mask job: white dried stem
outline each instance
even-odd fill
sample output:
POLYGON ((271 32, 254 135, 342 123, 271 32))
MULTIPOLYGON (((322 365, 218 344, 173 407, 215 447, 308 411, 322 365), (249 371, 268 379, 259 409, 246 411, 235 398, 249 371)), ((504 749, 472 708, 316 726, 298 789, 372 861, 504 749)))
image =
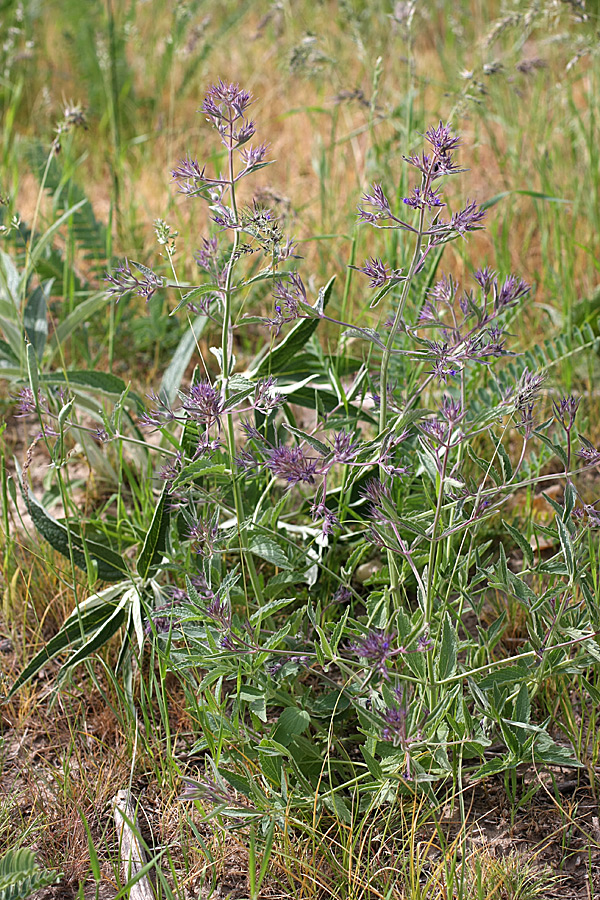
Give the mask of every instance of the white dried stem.
MULTIPOLYGON (((119 839, 119 847, 123 876, 126 882, 131 881, 142 870, 146 863, 146 855, 138 837, 139 833, 136 814, 136 805, 131 794, 128 790, 122 790, 117 792, 112 801, 116 826, 119 839)), ((129 894, 130 900, 154 900, 154 893, 148 875, 144 875, 130 887, 129 894)))

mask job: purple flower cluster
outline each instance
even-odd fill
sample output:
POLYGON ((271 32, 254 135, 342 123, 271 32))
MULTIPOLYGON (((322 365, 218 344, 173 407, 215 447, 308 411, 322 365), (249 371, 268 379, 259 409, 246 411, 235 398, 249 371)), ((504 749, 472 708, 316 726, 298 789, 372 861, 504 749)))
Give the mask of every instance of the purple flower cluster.
POLYGON ((375 288, 381 287, 391 281, 398 284, 403 278, 401 269, 395 270, 390 270, 388 266, 379 258, 372 257, 367 259, 362 267, 351 266, 351 267, 364 274, 369 278, 369 283, 370 287, 375 288))
POLYGON ((388 663, 400 654, 404 652, 404 648, 395 648, 394 643, 396 632, 390 632, 373 630, 347 647, 349 651, 355 653, 370 664, 372 670, 386 680, 390 678, 388 663))
POLYGON ((574 425, 577 412, 580 403, 580 399, 571 395, 567 397, 562 397, 559 403, 554 402, 553 405, 555 416, 558 421, 566 432, 570 432, 574 425))
POLYGON ((582 446, 576 455, 588 466, 593 466, 600 465, 600 449, 595 448, 588 440, 580 435, 580 439, 582 446))
POLYGON ((153 271, 142 264, 125 260, 114 270, 114 274, 105 275, 105 279, 111 286, 107 289, 107 293, 116 296, 117 301, 130 292, 144 297, 147 303, 157 290, 165 286, 165 279, 156 275, 153 271), (139 275, 134 274, 131 268, 132 264, 138 271, 139 275))
POLYGON ((478 299, 472 291, 465 291, 459 294, 458 287, 452 278, 444 276, 433 288, 419 315, 418 324, 429 328, 436 327, 440 333, 442 341, 429 341, 427 345, 433 359, 432 374, 445 383, 459 373, 468 361, 488 364, 494 359, 508 354, 503 329, 494 321, 502 312, 518 303, 529 292, 529 287, 521 280, 510 276, 501 285, 492 270, 484 269, 475 273, 474 278, 482 290, 478 299))
POLYGON ((206 380, 193 385, 186 391, 179 391, 180 404, 175 407, 171 406, 167 399, 151 391, 149 398, 154 404, 154 408, 143 415, 140 421, 142 425, 152 426, 157 428, 174 421, 184 424, 190 420, 204 425, 209 429, 215 426, 219 432, 224 408, 223 400, 219 392, 206 380))
POLYGON ((254 808, 245 798, 241 798, 230 786, 223 781, 218 782, 206 773, 201 781, 187 777, 183 778, 184 790, 180 796, 180 800, 187 800, 198 801, 218 807, 225 807, 247 811, 254 808))

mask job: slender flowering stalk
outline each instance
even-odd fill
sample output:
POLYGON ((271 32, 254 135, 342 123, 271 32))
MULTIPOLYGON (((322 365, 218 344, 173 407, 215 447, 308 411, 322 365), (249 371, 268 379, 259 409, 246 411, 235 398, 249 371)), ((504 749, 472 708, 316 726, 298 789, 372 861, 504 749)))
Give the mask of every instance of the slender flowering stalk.
MULTIPOLYGON (((220 133, 227 150, 229 182, 229 195, 234 223, 238 224, 238 214, 235 185, 234 155, 236 147, 250 138, 249 130, 253 130, 253 123, 249 123, 242 127, 241 136, 235 129, 236 122, 240 119, 244 120, 244 112, 251 100, 251 96, 248 92, 240 91, 237 85, 225 86, 223 82, 211 89, 204 101, 203 108, 210 116, 220 133)), ((224 301, 221 350, 222 356, 222 394, 224 403, 228 400, 230 392, 229 383, 232 365, 232 283, 234 264, 238 257, 240 233, 236 226, 233 236, 233 243, 227 268, 223 296, 224 301)), ((261 603, 263 599, 262 591, 252 556, 247 547, 247 539, 245 533, 240 530, 239 537, 244 559, 251 581, 256 600, 261 603)), ((236 451, 234 425, 232 415, 228 413, 226 435, 230 462, 233 469, 236 451)), ((237 519, 241 525, 245 518, 243 499, 238 480, 234 479, 233 488, 237 519)))
MULTIPOLYGON (((419 208, 419 218, 414 250, 413 254, 403 287, 399 303, 390 329, 382 356, 380 371, 380 391, 379 431, 382 435, 387 426, 388 384, 388 376, 390 360, 395 340, 403 318, 404 311, 410 288, 420 260, 423 237, 425 216, 427 206, 423 203, 419 208)), ((388 562, 390 573, 390 586, 396 603, 400 599, 398 594, 399 578, 395 561, 392 554, 388 550, 388 562)), ((430 193, 433 174, 433 163, 423 171, 423 180, 421 195, 426 197, 430 193)))

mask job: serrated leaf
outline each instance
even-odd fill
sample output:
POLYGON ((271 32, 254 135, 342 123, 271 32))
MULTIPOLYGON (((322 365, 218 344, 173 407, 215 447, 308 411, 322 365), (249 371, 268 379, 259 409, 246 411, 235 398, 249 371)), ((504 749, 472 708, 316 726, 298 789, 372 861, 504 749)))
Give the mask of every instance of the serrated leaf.
POLYGON ((348 825, 352 824, 353 820, 351 811, 346 803, 340 795, 332 792, 330 795, 326 796, 324 801, 326 806, 335 814, 337 818, 348 825))
POLYGON ((568 461, 564 449, 557 443, 553 441, 538 428, 534 433, 554 454, 558 456, 564 466, 566 466, 568 461))
POLYGON ((505 771, 512 764, 512 758, 508 755, 503 756, 503 757, 492 759, 483 764, 472 776, 475 779, 479 779, 505 771))
POLYGON ((378 332, 374 329, 367 327, 360 328, 358 327, 350 327, 342 333, 342 337, 352 337, 362 339, 374 344, 381 349, 385 349, 385 344, 378 332))
POLYGON ((248 549, 255 555, 280 568, 290 570, 294 568, 279 545, 271 539, 263 535, 253 535, 250 540, 248 549))
POLYGON ((370 774, 375 779, 380 782, 383 778, 383 772, 380 764, 370 752, 363 745, 360 749, 370 774))
POLYGON ((202 476, 213 474, 223 474, 228 470, 224 463, 215 463, 210 458, 202 457, 185 466, 173 482, 173 490, 202 476))
POLYGON ((502 524, 506 529, 522 552, 529 565, 533 565, 534 557, 533 550, 528 540, 514 527, 504 520, 502 520, 502 524))
POLYGON ((422 471, 425 471, 434 485, 437 484, 438 473, 437 462, 436 458, 431 451, 420 439, 420 445, 416 450, 417 456, 420 462, 420 466, 416 474, 421 474, 422 471))
POLYGON ((530 674, 529 669, 524 666, 505 666, 495 671, 490 673, 477 683, 477 687, 482 690, 488 690, 496 686, 509 685, 523 682, 529 678, 530 674))
POLYGON ((252 614, 249 620, 251 625, 258 625, 263 619, 268 617, 277 611, 286 607, 291 603, 295 602, 296 598, 281 598, 275 599, 264 605, 252 614))
POLYGON ((512 478, 513 472, 512 464, 507 452, 500 439, 494 439, 503 473, 503 480, 506 484, 512 478))
POLYGON ((246 685, 241 687, 239 694, 240 699, 246 701, 251 711, 263 722, 267 722, 266 703, 265 692, 261 689, 246 685))
POLYGON ((251 797, 252 791, 250 783, 246 778, 238 774, 222 768, 218 768, 218 773, 238 792, 249 798, 251 797))
POLYGON ((368 617, 367 624, 368 629, 372 627, 383 630, 387 627, 388 619, 388 608, 387 599, 385 593, 381 591, 375 591, 370 594, 367 599, 367 613, 368 617))
POLYGON ((310 709, 313 716, 320 717, 330 718, 347 710, 351 704, 349 697, 343 691, 333 690, 319 697, 310 703, 310 709))
POLYGON ((536 735, 534 743, 534 756, 537 761, 550 765, 574 767, 582 767, 582 763, 577 760, 570 748, 559 746, 546 732, 542 732, 536 735))
POLYGON ((286 422, 281 423, 284 428, 302 441, 306 442, 309 446, 321 455, 326 456, 331 452, 331 448, 313 436, 293 426, 286 422))
POLYGON ((400 281, 399 279, 391 279, 376 293, 372 299, 369 304, 369 308, 372 309, 376 308, 381 301, 400 281))
POLYGON ((568 479, 565 486, 564 495, 564 510, 563 521, 565 522, 569 521, 577 499, 577 493, 572 481, 568 479))
POLYGON ((338 623, 335 626, 332 633, 330 643, 334 654, 336 653, 341 639, 344 634, 351 607, 348 606, 338 623))

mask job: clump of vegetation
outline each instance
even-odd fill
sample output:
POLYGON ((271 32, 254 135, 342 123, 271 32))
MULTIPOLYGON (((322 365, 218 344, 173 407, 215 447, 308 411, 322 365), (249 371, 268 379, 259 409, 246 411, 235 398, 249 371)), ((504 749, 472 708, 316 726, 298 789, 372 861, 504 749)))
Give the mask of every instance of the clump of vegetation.
MULTIPOLYGON (((199 880, 213 890, 226 854, 227 834, 236 833, 250 897, 258 897, 271 880, 294 891, 312 873, 315 895, 344 874, 343 896, 398 896, 421 891, 483 896, 535 896, 532 869, 513 856, 497 866, 472 850, 468 809, 488 786, 501 784, 511 825, 542 789, 560 806, 559 769, 593 784, 598 746, 592 738, 600 642, 597 553, 598 503, 588 490, 600 453, 581 394, 572 389, 574 366, 598 348, 594 321, 564 305, 563 333, 527 348, 515 333, 537 299, 535 287, 479 250, 505 192, 480 203, 476 148, 445 122, 403 129, 403 156, 359 194, 347 262, 301 258, 317 231, 295 238, 288 205, 261 184, 272 153, 252 115, 253 95, 237 83, 220 80, 207 90, 200 112, 218 138, 200 160, 190 151, 170 171, 178 193, 198 211, 207 231, 191 245, 174 216, 154 221, 162 262, 132 253, 112 266, 112 230, 99 223, 61 163, 77 128, 88 124, 80 106, 67 105, 48 153, 31 152, 42 183, 29 229, 15 215, 4 236, 24 243, 2 254, 2 376, 12 383, 23 427, 34 424, 13 475, 3 458, 3 517, 9 561, 22 537, 9 521, 9 499, 31 522, 71 602, 53 633, 44 635, 5 691, 9 709, 51 670, 55 703, 82 676, 129 734, 124 756, 135 772, 139 742, 158 785, 169 788, 190 846, 207 860, 199 880), (150 385, 131 384, 118 364, 120 322, 152 361, 150 385), (109 309, 105 359, 79 331, 105 307, 109 309), (88 282, 68 271, 73 247, 94 247, 88 282), (38 237, 44 190, 55 194, 55 222, 38 237), (138 298, 146 302, 145 328, 127 324, 138 298), (49 464, 43 487, 30 476, 40 458, 49 464), (103 289, 90 288, 102 260, 108 267, 103 289), (54 301, 57 278, 69 307, 59 315, 54 301), (540 497, 549 513, 542 519, 531 514, 540 497), (556 370, 568 376, 569 390, 557 388, 556 370), (441 820, 461 823, 455 840, 441 820), (313 849, 306 857, 296 849, 307 837, 313 849)), ((123 203, 123 119, 114 118, 112 133, 121 161, 111 188, 115 210, 123 203)), ((172 890, 151 837, 141 835, 165 893, 172 890)), ((378 120, 379 63, 366 113, 371 133, 378 120)), ((82 814, 94 878, 101 872, 91 830, 82 814)), ((395 28, 411 29, 412 10, 394 10, 395 28)), ((519 194, 548 205, 560 198, 520 187, 519 194)), ((321 217, 338 215, 321 192, 321 217)), ((480 76, 468 71, 464 80, 471 91, 480 76)), ((464 88, 456 107, 473 100, 464 88)))

